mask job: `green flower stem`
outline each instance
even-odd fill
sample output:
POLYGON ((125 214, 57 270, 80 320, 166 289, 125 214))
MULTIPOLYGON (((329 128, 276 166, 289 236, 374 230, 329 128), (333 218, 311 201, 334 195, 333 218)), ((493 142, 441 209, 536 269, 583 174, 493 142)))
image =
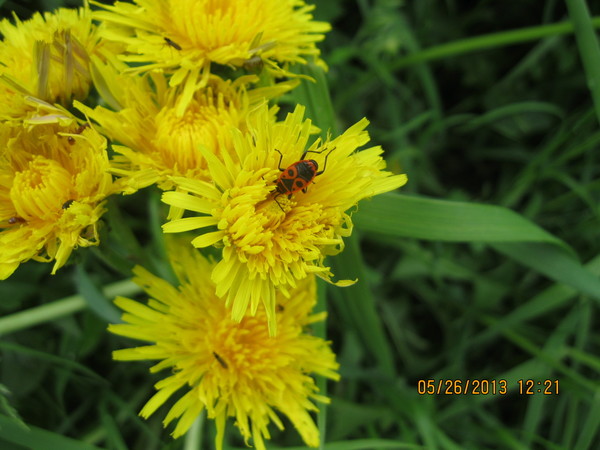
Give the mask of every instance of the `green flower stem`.
POLYGON ((600 49, 594 29, 596 25, 594 20, 590 16, 585 0, 566 0, 569 15, 574 26, 575 36, 586 75, 588 87, 590 90, 594 104, 597 117, 600 123, 600 49))
MULTIPOLYGON (((0 335, 3 335, 29 328, 36 325, 47 322, 79 312, 87 308, 87 303, 82 295, 74 295, 53 302, 48 304, 33 308, 4 317, 0 319, 0 335)), ((110 298, 120 295, 126 296, 135 294, 141 291, 140 287, 134 284, 131 280, 127 279, 107 286, 103 289, 104 294, 110 298)))
MULTIPOLYGON (((327 420, 328 406, 325 404, 319 404, 319 410, 317 413, 317 424, 319 431, 320 442, 319 449, 323 450, 326 440, 327 420)), ((317 312, 327 311, 326 290, 325 282, 323 280, 317 279, 317 304, 315 310, 317 312)), ((326 321, 312 323, 314 335, 326 341, 326 321)), ((315 378, 319 394, 327 397, 327 379, 323 376, 319 376, 315 378)))
MULTIPOLYGON (((476 51, 541 39, 546 37, 572 33, 574 31, 578 35, 581 26, 576 20, 574 12, 570 11, 573 22, 569 21, 494 33, 458 40, 413 53, 397 60, 390 66, 393 71, 409 66, 434 60, 446 58, 476 51)), ((567 4, 577 4, 576 9, 584 9, 587 16, 586 25, 587 31, 593 33, 592 28, 600 28, 600 17, 590 18, 582 0, 567 0, 567 4)))
POLYGON ((205 418, 205 412, 203 411, 197 418, 194 422, 189 431, 186 433, 184 443, 183 450, 194 450, 202 448, 203 429, 205 418))

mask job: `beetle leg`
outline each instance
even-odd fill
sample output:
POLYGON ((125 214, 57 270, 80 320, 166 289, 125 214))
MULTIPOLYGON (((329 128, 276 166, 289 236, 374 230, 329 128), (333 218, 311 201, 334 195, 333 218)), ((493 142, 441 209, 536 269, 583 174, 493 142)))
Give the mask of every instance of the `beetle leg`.
MULTIPOLYGON (((320 154, 324 152, 328 151, 326 158, 336 147, 334 147, 330 149, 325 148, 320 151, 306 150, 305 150, 300 159, 303 160, 305 159, 307 154, 310 153, 320 154)), ((322 173, 321 171, 319 174, 322 173)))
POLYGON ((303 160, 307 153, 310 153, 321 154, 325 152, 329 152, 333 151, 336 147, 334 147, 330 149, 329 148, 325 148, 319 151, 313 150, 307 150, 303 153, 303 157, 302 158, 303 160))
POLYGON ((280 154, 280 156, 278 164, 278 169, 283 172, 286 169, 282 169, 281 167, 281 163, 283 156, 281 152, 277 149, 274 150, 280 154))
MULTIPOLYGON (((327 162, 328 157, 331 153, 336 147, 333 147, 326 155, 324 162, 324 164, 323 169, 315 174, 315 176, 321 175, 321 174, 325 172, 326 168, 327 162)), ((319 153, 321 153, 320 151, 319 153)))
POLYGON ((282 194, 278 193, 277 193, 273 199, 274 199, 274 200, 282 211, 282 212, 286 213, 285 212, 283 208, 279 202, 278 203, 277 197, 278 197, 282 194))

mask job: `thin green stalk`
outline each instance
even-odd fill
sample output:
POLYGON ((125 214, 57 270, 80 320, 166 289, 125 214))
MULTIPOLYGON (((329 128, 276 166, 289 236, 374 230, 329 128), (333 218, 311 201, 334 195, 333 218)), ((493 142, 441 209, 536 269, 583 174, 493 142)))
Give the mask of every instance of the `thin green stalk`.
POLYGON ((0 335, 3 335, 24 329, 46 322, 78 312, 86 308, 87 304, 81 295, 74 295, 48 304, 33 308, 1 318, 0 321, 0 335))
POLYGON ((183 447, 183 450, 196 450, 202 448, 203 430, 204 422, 205 418, 205 414, 203 411, 196 419, 192 425, 190 429, 186 434, 183 447))
MULTIPOLYGON (((319 449, 322 450, 325 448, 326 438, 327 414, 328 406, 322 403, 319 407, 319 411, 317 414, 317 423, 320 434, 320 440, 319 449)), ((324 281, 317 279, 317 304, 315 310, 317 312, 327 311, 326 291, 324 281)), ((314 335, 326 341, 326 321, 318 322, 312 324, 314 335)), ((327 379, 322 376, 317 376, 316 381, 320 395, 327 396, 327 379)))
POLYGON ((591 93, 598 121, 600 122, 600 47, 594 29, 595 24, 590 15, 585 0, 566 0, 569 15, 574 26, 575 36, 586 75, 588 87, 591 93))
MULTIPOLYGON (((87 304, 82 295, 73 295, 47 304, 9 315, 0 319, 0 335, 3 335, 18 331, 79 312, 87 308, 87 304)), ((124 280, 107 286, 102 290, 107 297, 113 297, 119 295, 130 295, 140 292, 140 288, 129 280, 124 280)))
MULTIPOLYGON (((399 59, 391 66, 392 70, 397 70, 409 66, 430 61, 497 47, 537 40, 547 37, 552 36, 571 33, 579 26, 575 24, 575 20, 572 16, 573 23, 569 21, 500 32, 453 41, 448 43, 433 47, 411 54, 399 59)), ((589 27, 600 28, 600 17, 596 17, 591 20, 588 15, 589 27)), ((584 1, 576 0, 568 0, 567 3, 579 3, 584 1)))

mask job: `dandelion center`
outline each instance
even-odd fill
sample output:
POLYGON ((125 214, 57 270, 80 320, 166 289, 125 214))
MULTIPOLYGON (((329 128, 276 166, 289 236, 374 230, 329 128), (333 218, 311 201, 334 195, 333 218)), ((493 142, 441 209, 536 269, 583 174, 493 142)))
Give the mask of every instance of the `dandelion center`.
MULTIPOLYGON (((202 48, 209 51, 234 44, 241 47, 245 44, 245 50, 255 36, 264 27, 265 21, 264 13, 270 6, 257 7, 252 3, 240 2, 235 0, 225 1, 209 1, 199 2, 195 0, 187 0, 172 5, 172 29, 187 39, 190 46, 197 48, 202 48)), ((262 3, 272 3, 270 0, 262 3)))
POLYGON ((159 150, 159 154, 163 161, 165 167, 169 167, 180 173, 192 172, 206 168, 206 163, 198 149, 199 145, 211 149, 218 149, 220 144, 219 139, 223 136, 222 130, 225 124, 229 126, 238 126, 238 118, 234 111, 219 108, 209 101, 193 100, 181 118, 175 108, 163 108, 157 115, 155 120, 156 128, 156 134, 153 145, 159 150))
POLYGON ((222 318, 209 338, 209 347, 214 349, 218 363, 234 370, 239 374, 244 373, 249 374, 254 373, 256 376, 266 370, 271 371, 282 364, 278 362, 279 349, 274 347, 278 342, 269 339, 265 318, 258 319, 251 317, 246 318, 238 325, 233 326, 230 317, 229 311, 224 309, 222 318))
POLYGON ((342 218, 338 208, 328 208, 305 197, 309 194, 298 192, 288 199, 286 195, 276 195, 274 183, 266 181, 274 179, 275 171, 269 168, 253 172, 241 170, 236 181, 237 185, 226 192, 228 206, 224 208, 219 228, 226 232, 222 242, 236 255, 236 259, 248 265, 252 279, 257 275, 264 280, 269 279, 277 283, 287 283, 290 273, 284 266, 289 268, 298 278, 303 278, 307 269, 306 264, 321 257, 321 248, 324 242, 342 244, 336 231, 342 218))
POLYGON ((19 217, 27 221, 39 219, 46 221, 55 219, 60 215, 62 205, 68 200, 71 186, 71 174, 56 161, 37 156, 28 163, 25 169, 15 174, 12 188, 10 190, 10 198, 19 217))

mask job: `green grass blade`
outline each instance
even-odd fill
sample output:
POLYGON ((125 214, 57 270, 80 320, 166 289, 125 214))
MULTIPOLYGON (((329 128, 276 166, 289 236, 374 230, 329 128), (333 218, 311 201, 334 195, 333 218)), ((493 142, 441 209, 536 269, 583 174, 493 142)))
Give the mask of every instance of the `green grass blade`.
POLYGON ((7 398, 11 396, 11 392, 7 387, 0 383, 0 414, 8 418, 12 419, 15 423, 26 430, 27 426, 20 416, 16 408, 10 403, 9 398, 7 398))
MULTIPOLYGON (((44 323, 52 321, 62 317, 82 311, 88 306, 85 299, 80 295, 73 295, 44 305, 19 312, 0 318, 0 336, 11 333, 44 323)), ((118 295, 127 296, 136 294, 140 292, 141 288, 128 279, 122 281, 116 282, 106 286, 103 290, 104 295, 110 299, 118 295)))
POLYGON ((0 336, 31 327, 36 325, 54 320, 57 318, 72 314, 81 311, 87 306, 85 301, 80 295, 72 296, 44 305, 24 311, 16 313, 0 318, 0 336))
POLYGON ((303 80, 301 84, 290 94, 296 103, 304 105, 307 111, 307 116, 313 120, 316 126, 320 127, 322 132, 322 136, 325 137, 328 131, 333 135, 337 135, 337 130, 334 110, 330 99, 328 86, 325 73, 322 68, 313 63, 305 65, 301 65, 294 68, 297 73, 308 76, 314 79, 317 83, 307 80, 303 80))
MULTIPOLYGON (((470 345, 475 346, 480 345, 484 342, 491 340, 504 330, 511 329, 516 329, 521 326, 526 322, 550 313, 570 302, 576 296, 577 292, 574 288, 563 284, 555 284, 538 294, 509 313, 502 316, 500 320, 490 319, 490 326, 483 330, 481 334, 470 340, 470 345)), ((586 264, 585 268, 590 272, 597 277, 600 276, 600 254, 586 264)))
POLYGON ((13 352, 34 359, 49 363, 55 366, 70 370, 87 376, 99 383, 103 383, 106 381, 95 372, 84 365, 60 356, 56 356, 50 353, 45 352, 26 347, 15 343, 2 341, 0 344, 0 349, 13 352))
MULTIPOLYGON (((500 32, 483 35, 454 41, 420 51, 399 59, 392 64, 393 70, 397 70, 409 66, 430 61, 447 58, 472 52, 521 43, 557 35, 572 33, 574 29, 573 23, 567 21, 563 22, 500 32)), ((600 27, 600 18, 596 17, 592 19, 592 25, 596 28, 600 27)))
POLYGON ((378 196, 367 202, 361 203, 359 211, 354 215, 354 222, 359 229, 391 236, 455 242, 486 242, 499 251, 529 267, 557 281, 570 285, 600 301, 600 281, 588 271, 574 258, 571 249, 562 241, 513 211, 499 206, 440 200, 395 194, 391 193, 378 196))
POLYGON ((515 431, 505 427, 501 420, 495 415, 487 411, 483 408, 478 407, 473 409, 473 414, 486 425, 487 429, 496 437, 497 446, 504 448, 509 449, 527 450, 530 448, 523 443, 514 435, 515 431))
POLYGON ((585 365, 597 373, 600 373, 600 358, 596 356, 576 348, 570 348, 568 353, 574 362, 576 362, 581 365, 585 365))
POLYGON ((566 0, 568 12, 574 27, 575 36, 586 75, 587 83, 591 93, 598 121, 600 122, 600 47, 594 29, 595 23, 590 16, 585 0, 566 0))
POLYGON ((583 267, 578 261, 570 257, 558 248, 552 246, 541 244, 522 242, 520 243, 494 243, 490 245, 500 252, 541 273, 549 277, 554 280, 567 284, 575 288, 581 292, 589 295, 596 300, 600 300, 600 280, 590 272, 583 267))
MULTIPOLYGON (((548 378, 549 368, 558 373, 558 378, 562 386, 568 381, 570 388, 576 390, 585 395, 589 395, 590 392, 597 392, 597 386, 595 381, 589 379, 578 371, 571 368, 564 360, 567 353, 566 349, 561 349, 559 352, 555 351, 548 353, 535 342, 528 338, 518 332, 509 330, 503 333, 505 338, 534 357, 528 362, 510 370, 497 377, 509 380, 509 391, 511 387, 516 388, 518 379, 523 379, 548 378), (524 366, 528 369, 523 370, 524 366)), ((590 402, 589 398, 585 398, 585 401, 590 402)))
POLYGON ((524 101, 501 106, 476 117, 469 121, 464 126, 464 130, 475 130, 483 126, 487 126, 495 123, 503 119, 519 115, 530 114, 545 114, 550 116, 554 116, 559 119, 564 119, 564 110, 551 103, 535 101, 524 101))
POLYGON ((77 266, 76 271, 76 283, 79 291, 86 301, 91 310, 110 323, 121 323, 121 318, 120 320, 121 313, 104 294, 100 288, 96 286, 86 272, 81 266, 77 266))
POLYGON ((106 432, 106 443, 109 444, 108 447, 115 450, 127 450, 127 446, 125 442, 116 419, 107 409, 104 404, 100 409, 100 416, 102 427, 106 432))
POLYGON ((600 428, 600 390, 595 392, 594 399, 591 403, 592 405, 585 421, 584 421, 582 430, 578 438, 574 448, 576 450, 584 450, 592 448, 596 448, 592 446, 595 438, 597 439, 598 431, 600 428))
MULTIPOLYGON (((523 432, 526 443, 530 448, 531 441, 537 434, 545 417, 544 410, 553 404, 553 400, 550 396, 544 395, 534 395, 529 397, 523 424, 523 432)), ((576 332, 579 322, 579 311, 573 310, 559 324, 551 335, 547 339, 541 351, 548 355, 558 355, 562 353, 568 339, 576 332)), ((541 362, 539 364, 550 373, 552 372, 541 362)), ((548 378, 552 377, 549 374, 548 378)))
POLYGON ((380 369, 386 376, 394 376, 395 371, 393 353, 389 342, 384 332, 384 328, 375 305, 375 299, 367 282, 368 278, 364 267, 357 236, 353 235, 345 240, 346 246, 343 254, 333 257, 329 261, 335 274, 338 279, 359 279, 358 283, 348 287, 334 289, 334 297, 338 309, 346 310, 353 325, 368 351, 377 362, 380 369))
POLYGON ((571 249, 565 243, 515 212, 499 206, 442 200, 388 193, 373 198, 360 204, 358 212, 352 217, 355 224, 360 230, 400 237, 409 237, 421 239, 460 242, 541 242, 555 245, 565 250, 571 249))
POLYGON ((1 438, 6 441, 28 448, 37 449, 83 450, 99 450, 98 447, 83 443, 61 435, 32 426, 24 428, 12 419, 0 415, 0 420, 1 438))

